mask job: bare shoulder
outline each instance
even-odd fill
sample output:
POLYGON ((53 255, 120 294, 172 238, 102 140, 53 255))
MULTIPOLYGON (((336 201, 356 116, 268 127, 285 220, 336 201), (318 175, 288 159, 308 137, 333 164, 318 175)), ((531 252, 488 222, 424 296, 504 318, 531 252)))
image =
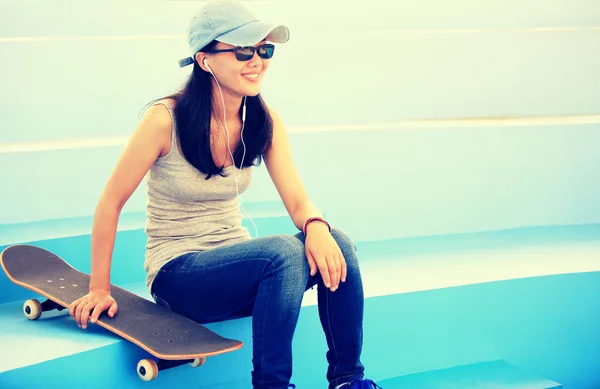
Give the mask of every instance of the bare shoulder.
MULTIPOLYGON (((168 109, 162 104, 155 103, 148 108, 144 113, 133 136, 146 138, 150 142, 154 143, 154 146, 160 149, 160 156, 166 155, 169 151, 171 143, 172 123, 171 115, 168 109)), ((173 102, 168 100, 163 100, 163 102, 170 104, 173 109, 173 102)))
POLYGON ((273 107, 268 106, 269 113, 271 117, 273 126, 273 141, 277 141, 278 138, 286 137, 287 136, 283 121, 279 113, 272 108, 273 107))
POLYGON ((279 113, 271 107, 268 106, 269 113, 271 117, 273 125, 272 138, 265 154, 267 164, 271 161, 279 161, 275 163, 281 163, 279 156, 289 154, 290 150, 288 135, 282 119, 279 113))
POLYGON ((267 106, 274 126, 278 126, 282 124, 281 116, 280 116, 278 112, 274 110, 271 106, 267 106))

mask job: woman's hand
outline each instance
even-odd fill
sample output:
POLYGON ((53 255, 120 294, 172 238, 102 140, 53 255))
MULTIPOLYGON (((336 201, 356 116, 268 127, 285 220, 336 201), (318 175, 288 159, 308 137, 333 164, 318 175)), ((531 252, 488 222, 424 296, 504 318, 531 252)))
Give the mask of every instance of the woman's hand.
POLYGON ((69 314, 74 317, 79 327, 85 329, 87 328, 88 319, 90 319, 91 323, 96 323, 101 313, 108 309, 108 314, 110 317, 114 317, 118 310, 118 305, 112 296, 111 296, 109 291, 101 289, 94 289, 84 296, 74 301, 69 307, 69 314))
POLYGON ((346 282, 346 263, 341 250, 329 231, 328 227, 324 224, 320 222, 312 222, 307 227, 307 235, 305 241, 306 254, 310 268, 310 273, 312 277, 319 270, 325 285, 333 292, 339 287, 339 282, 346 282))

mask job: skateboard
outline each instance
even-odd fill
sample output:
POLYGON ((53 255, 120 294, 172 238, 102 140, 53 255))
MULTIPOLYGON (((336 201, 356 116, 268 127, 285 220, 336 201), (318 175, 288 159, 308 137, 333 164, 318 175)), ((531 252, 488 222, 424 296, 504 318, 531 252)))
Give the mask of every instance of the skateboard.
MULTIPOLYGON (((158 377, 158 372, 188 363, 194 368, 204 364, 207 357, 226 353, 239 349, 244 345, 241 341, 222 337, 208 328, 151 301, 111 284, 111 294, 120 307, 114 318, 108 316, 107 311, 102 313, 96 323, 108 330, 140 347, 155 357, 140 360, 136 367, 138 376, 145 381, 150 381, 158 377)), ((28 320, 38 320, 43 312, 54 310, 62 311, 74 301, 88 293, 90 275, 78 271, 60 257, 44 249, 28 245, 15 245, 5 248, 0 254, 0 263, 4 271, 12 282, 35 292, 45 298, 44 302, 34 299, 27 300, 23 306, 23 311, 28 320)))

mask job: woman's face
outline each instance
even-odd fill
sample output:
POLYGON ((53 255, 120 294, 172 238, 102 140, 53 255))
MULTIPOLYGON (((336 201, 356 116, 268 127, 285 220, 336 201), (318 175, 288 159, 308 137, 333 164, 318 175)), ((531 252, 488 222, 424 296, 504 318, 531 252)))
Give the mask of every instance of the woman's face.
MULTIPOLYGON (((251 59, 244 61, 237 60, 235 52, 230 52, 210 53, 206 55, 206 61, 215 77, 216 77, 224 93, 228 93, 236 97, 251 96, 256 96, 260 91, 262 80, 265 72, 268 68, 270 63, 270 59, 265 59, 260 57, 257 49, 251 59)), ((216 50, 233 49, 234 46, 220 42, 217 43, 216 50)), ((266 41, 262 41, 253 46, 257 48, 262 45, 266 44, 266 41)))

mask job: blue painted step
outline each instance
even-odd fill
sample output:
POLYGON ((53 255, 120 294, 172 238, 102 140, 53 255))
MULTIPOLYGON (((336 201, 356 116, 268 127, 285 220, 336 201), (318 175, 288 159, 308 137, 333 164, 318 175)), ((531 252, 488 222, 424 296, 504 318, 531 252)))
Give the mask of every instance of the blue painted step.
POLYGON ((462 366, 407 375, 377 382, 383 389, 560 389, 564 387, 560 384, 525 372, 503 361, 492 361, 462 366))

